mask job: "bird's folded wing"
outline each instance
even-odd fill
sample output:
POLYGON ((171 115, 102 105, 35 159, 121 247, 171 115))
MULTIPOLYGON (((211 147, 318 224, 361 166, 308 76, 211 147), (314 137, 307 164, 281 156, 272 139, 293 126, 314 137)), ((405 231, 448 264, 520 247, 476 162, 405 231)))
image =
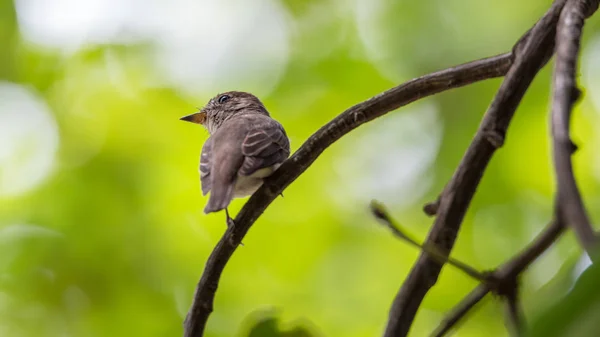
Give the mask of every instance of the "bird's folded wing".
POLYGON ((260 169, 267 168, 284 161, 290 155, 290 146, 289 141, 282 126, 278 122, 271 120, 268 124, 255 128, 248 133, 242 144, 242 152, 245 157, 242 166, 239 171, 239 174, 247 176, 251 175, 260 169))
POLYGON ((212 139, 209 137, 203 146, 201 154, 199 171, 200 171, 201 182, 201 186, 203 195, 205 195, 211 190, 212 186, 212 182, 210 177, 210 173, 212 162, 213 155, 212 154, 212 139))

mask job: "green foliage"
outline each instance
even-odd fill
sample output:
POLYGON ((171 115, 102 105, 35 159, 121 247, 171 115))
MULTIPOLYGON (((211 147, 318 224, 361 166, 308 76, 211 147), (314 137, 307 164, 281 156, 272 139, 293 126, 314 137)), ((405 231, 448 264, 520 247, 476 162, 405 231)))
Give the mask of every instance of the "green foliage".
POLYGON ((264 313, 255 323, 250 329, 247 335, 249 337, 314 337, 317 336, 304 326, 309 324, 303 322, 297 323, 286 329, 281 329, 280 326, 279 319, 275 313, 264 313))
POLYGON ((568 294, 559 300, 555 305, 542 315, 536 319, 532 326, 529 336, 536 337, 540 336, 549 337, 558 336, 581 337, 596 336, 600 328, 600 295, 596 289, 600 281, 600 268, 596 265, 592 265, 584 271, 568 294))
MULTIPOLYGON (((226 88, 257 92, 273 116, 285 126, 294 150, 312 133, 347 108, 411 78, 474 59, 510 50, 512 44, 549 6, 548 0, 485 2, 479 0, 395 1, 298 1, 256 0, 251 9, 272 11, 251 22, 228 20, 237 37, 279 14, 287 41, 283 67, 264 63, 252 51, 280 50, 265 38, 251 48, 222 55, 202 44, 205 39, 224 40, 227 32, 199 31, 181 16, 223 6, 214 22, 222 23, 248 2, 240 1, 172 2, 172 10, 148 18, 148 5, 121 8, 77 21, 62 32, 87 37, 86 25, 99 16, 116 20, 134 10, 132 22, 161 32, 137 40, 125 26, 113 40, 89 40, 73 49, 52 45, 51 37, 33 38, 37 22, 26 15, 35 9, 58 26, 71 11, 42 6, 43 1, 0 1, 0 336, 178 336, 207 257, 225 229, 225 214, 204 215, 197 170, 200 150, 207 133, 198 127, 178 121, 223 88, 202 83, 211 90, 184 85, 167 75, 172 64, 158 62, 162 44, 193 45, 219 60, 208 71, 221 68, 224 76, 231 76, 228 60, 241 63, 256 75, 255 87, 226 88), (156 23, 168 15, 190 25, 188 39, 176 40, 169 26, 156 23), (27 102, 46 108, 32 115, 27 102), (45 139, 57 139, 54 151, 45 139), (19 193, 6 193, 10 188, 21 188, 19 193)), ((390 304, 419 252, 393 237, 369 212, 369 200, 380 200, 404 228, 421 243, 433 220, 422 213, 422 204, 436 198, 458 164, 499 84, 499 78, 456 90, 411 104, 355 130, 327 150, 257 221, 223 273, 206 336, 317 336, 373 337, 383 332, 390 304), (257 318, 252 313, 273 307, 282 311, 257 318), (293 322, 301 316, 311 320, 280 326, 278 322, 293 322)), ((494 157, 466 217, 453 256, 482 271, 497 266, 526 245, 551 217, 554 187, 549 150, 547 119, 551 69, 547 67, 533 83, 511 126, 505 146, 494 157)), ((583 276, 571 292, 573 265, 580 252, 573 237, 568 234, 523 277, 523 300, 527 317, 545 317, 571 331, 594 317, 592 274, 583 276), (566 294, 560 305, 553 301, 566 294)), ((586 95, 576 109, 573 121, 574 140, 581 146, 574 158, 576 173, 592 219, 600 219, 600 162, 597 157, 600 88, 598 60, 598 23, 586 30, 581 73, 586 95)), ((410 333, 421 337, 431 332, 446 312, 477 284, 474 280, 452 268, 445 268, 436 286, 428 295, 410 333)), ((460 336, 506 336, 501 304, 490 299, 460 327, 460 336)), ((73 1, 75 13, 97 3, 73 1)), ((234 215, 244 203, 244 199, 235 201, 229 210, 234 215)))

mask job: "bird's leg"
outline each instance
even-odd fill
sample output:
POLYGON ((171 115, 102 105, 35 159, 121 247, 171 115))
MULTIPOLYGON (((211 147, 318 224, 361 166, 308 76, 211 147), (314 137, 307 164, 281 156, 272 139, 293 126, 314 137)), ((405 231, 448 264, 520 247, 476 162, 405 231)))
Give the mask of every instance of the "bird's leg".
MULTIPOLYGON (((235 224, 233 219, 229 216, 228 209, 226 208, 225 207, 226 219, 228 229, 231 228, 233 228, 235 224)), ((230 238, 230 243, 235 246, 233 234, 230 238)), ((244 246, 244 244, 242 242, 238 243, 242 246, 244 246)))
POLYGON ((234 225, 234 221, 230 216, 227 208, 225 208, 226 218, 227 227, 233 227, 234 225))

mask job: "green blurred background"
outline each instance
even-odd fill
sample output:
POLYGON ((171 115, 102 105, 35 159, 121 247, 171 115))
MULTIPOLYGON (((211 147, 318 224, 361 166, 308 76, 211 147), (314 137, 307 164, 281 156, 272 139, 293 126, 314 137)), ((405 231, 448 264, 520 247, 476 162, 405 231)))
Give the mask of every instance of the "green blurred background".
MULTIPOLYGON (((551 1, 392 0, 170 0, 0 0, 0 336, 178 336, 207 256, 225 230, 224 214, 204 215, 197 168, 201 146, 208 135, 204 129, 178 120, 219 92, 229 90, 251 91, 262 99, 273 116, 285 126, 294 150, 314 131, 348 107, 407 80, 443 68, 506 51, 550 6, 551 1)), ((205 336, 271 336, 277 319, 281 330, 306 329, 304 335, 361 337, 382 335, 390 304, 419 252, 394 238, 368 214, 369 200, 381 200, 414 237, 424 238, 433 220, 421 213, 422 204, 435 198, 458 164, 501 80, 495 79, 421 100, 357 129, 331 147, 268 208, 249 233, 224 272, 205 336)), ((551 64, 535 80, 512 123, 505 146, 494 157, 466 217, 453 255, 482 270, 496 267, 528 243, 551 218, 554 187, 548 138, 548 110, 551 64)), ((600 305, 590 293, 600 281, 591 271, 586 284, 576 282, 589 264, 569 232, 526 273, 522 280, 523 307, 533 327, 573 324, 581 337, 597 328, 600 305)), ((577 176, 592 219, 600 219, 600 134, 596 132, 600 118, 600 27, 597 15, 588 21, 584 37, 579 80, 585 92, 573 119, 574 140, 581 146, 574 159, 577 176)), ((410 335, 426 336, 476 282, 448 266, 422 305, 410 335)), ((454 336, 505 336, 503 306, 489 297, 457 330, 454 336)), ((233 215, 245 204, 242 198, 231 205, 233 215)))

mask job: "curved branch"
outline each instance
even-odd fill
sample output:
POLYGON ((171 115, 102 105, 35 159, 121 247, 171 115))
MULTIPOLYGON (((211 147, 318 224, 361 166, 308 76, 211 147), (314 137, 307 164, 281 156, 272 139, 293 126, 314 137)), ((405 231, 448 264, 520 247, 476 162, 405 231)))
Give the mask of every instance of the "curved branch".
POLYGON ((593 260, 595 255, 592 251, 597 246, 597 239, 590 222, 574 177, 571 156, 575 148, 570 138, 569 130, 570 120, 573 105, 579 96, 575 78, 580 41, 583 25, 586 15, 591 15, 598 7, 599 0, 569 0, 560 18, 556 40, 556 61, 553 82, 554 90, 551 115, 554 162, 558 193, 558 205, 565 222, 572 227, 580 243, 593 260))
MULTIPOLYGON (((518 105, 539 69, 545 65, 553 53, 556 24, 566 0, 556 0, 549 11, 544 15, 532 29, 521 38, 515 47, 515 60, 490 106, 472 142, 452 178, 440 196, 436 209, 437 217, 424 245, 435 245, 448 254, 453 247, 465 213, 485 170, 493 154, 503 143, 508 126, 518 105)), ((398 293, 392 305, 384 337, 398 337, 407 335, 422 300, 432 286, 436 283, 443 264, 422 252, 398 293)))
POLYGON ((271 176, 257 192, 252 195, 234 220, 235 226, 228 228, 210 255, 201 278, 196 288, 192 305, 184 323, 184 337, 197 337, 202 336, 209 316, 213 309, 214 298, 222 272, 233 253, 251 226, 273 200, 290 184, 312 164, 325 149, 346 134, 361 125, 400 107, 422 98, 447 90, 467 85, 478 81, 502 76, 508 71, 513 59, 512 52, 471 62, 417 78, 389 90, 346 110, 316 132, 271 176))

